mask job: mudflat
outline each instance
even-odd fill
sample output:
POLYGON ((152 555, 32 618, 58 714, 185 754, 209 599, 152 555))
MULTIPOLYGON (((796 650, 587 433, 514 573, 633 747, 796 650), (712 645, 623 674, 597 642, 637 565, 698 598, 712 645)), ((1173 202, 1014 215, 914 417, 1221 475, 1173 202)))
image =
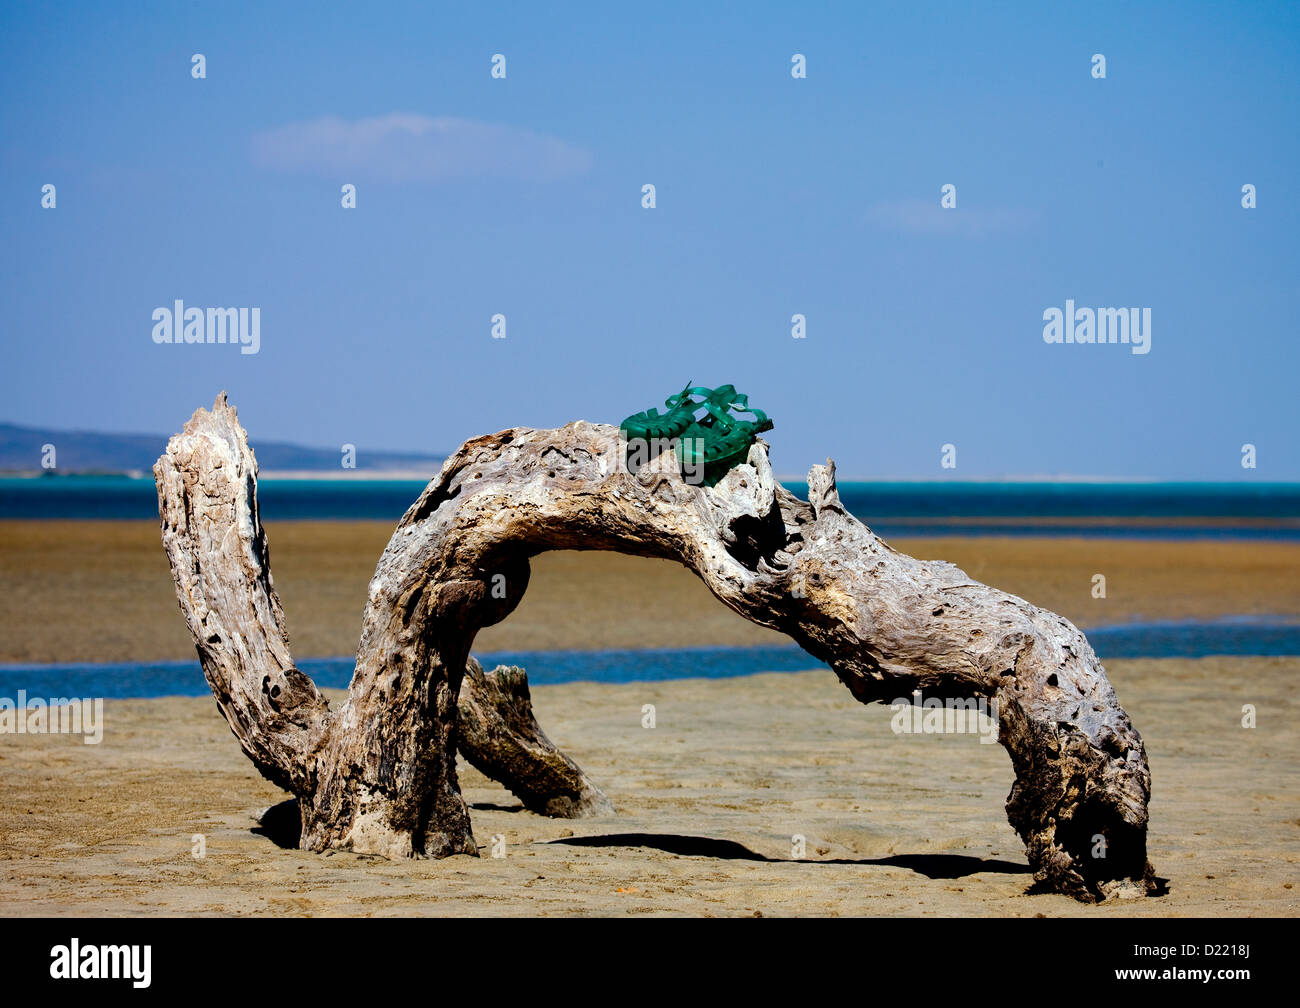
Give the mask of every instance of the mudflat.
MULTIPOLYGON (((1300 613, 1300 543, 1227 540, 1155 541, 1118 538, 993 537, 898 539, 890 545, 917 557, 952 561, 972 577, 1057 612, 1084 628, 1119 623, 1253 613, 1295 619, 1300 613), (1105 598, 1094 597, 1094 575, 1105 576, 1105 598)), ((155 522, 67 521, 0 521, 0 662, 95 662, 194 658, 194 648, 177 607, 172 581, 155 522)), ((479 633, 476 651, 759 645, 786 642, 783 636, 745 621, 718 602, 695 576, 674 563, 615 554, 565 551, 543 554, 533 561, 529 588, 519 608, 503 623, 479 633)), ((295 658, 354 654, 370 577, 393 528, 386 522, 301 522, 268 525, 273 575, 285 609, 295 658)))

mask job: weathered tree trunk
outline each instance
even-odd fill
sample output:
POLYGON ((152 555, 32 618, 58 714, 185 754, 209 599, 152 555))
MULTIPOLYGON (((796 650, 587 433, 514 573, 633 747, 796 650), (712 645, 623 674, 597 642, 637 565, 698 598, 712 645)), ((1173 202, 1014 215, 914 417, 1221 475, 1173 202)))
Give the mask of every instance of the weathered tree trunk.
MULTIPOLYGON (((182 611, 196 644, 201 664, 221 710, 246 754, 265 777, 298 797, 305 827, 302 846, 318 850, 331 845, 393 855, 476 853, 455 776, 455 721, 441 708, 427 719, 432 741, 421 743, 422 751, 406 767, 384 766, 392 751, 367 740, 383 736, 388 713, 378 707, 357 732, 366 759, 347 771, 363 775, 376 792, 387 786, 395 799, 404 785, 399 773, 426 773, 431 761, 444 782, 433 794, 442 798, 449 823, 464 823, 457 829, 392 841, 387 824, 377 831, 368 826, 364 799, 344 811, 352 827, 340 837, 320 827, 321 759, 336 735, 353 733, 338 722, 357 715, 350 705, 333 718, 314 684, 293 665, 282 609, 272 581, 266 537, 258 513, 255 462, 234 411, 221 396, 211 412, 199 409, 155 466, 164 547, 169 558, 182 611)), ((460 691, 461 719, 475 730, 461 750, 480 771, 514 789, 530 809, 565 818, 613 810, 606 797, 571 760, 555 749, 536 723, 522 670, 500 669, 488 675, 471 659, 474 672, 460 691)), ((394 674, 390 689, 407 704, 435 695, 445 706, 447 683, 411 698, 411 686, 394 674)))
POLYGON ((604 806, 604 797, 544 739, 512 671, 464 676, 474 635, 512 612, 527 587, 530 557, 552 549, 604 549, 676 560, 695 572, 722 602, 757 623, 782 630, 831 667, 860 702, 887 702, 920 688, 927 697, 996 701, 1000 740, 1010 754, 1017 778, 1006 806, 1040 884, 1085 900, 1153 891, 1145 838, 1150 779, 1144 748, 1083 634, 1060 616, 973 581, 951 564, 915 560, 892 549, 840 505, 831 464, 810 470, 808 503, 774 482, 763 442, 713 488, 685 484, 669 451, 633 475, 625 469, 617 428, 578 421, 558 430, 513 429, 469 441, 452 456, 399 523, 371 582, 352 686, 345 704, 332 716, 312 684, 292 667, 257 514, 255 465, 238 422, 222 396, 211 413, 199 410, 156 465, 163 533, 182 606, 218 703, 245 751, 266 776, 299 796, 305 848, 339 847, 397 856, 476 851, 455 774, 458 710, 465 719, 470 762, 514 789, 531 809, 570 814, 604 806))

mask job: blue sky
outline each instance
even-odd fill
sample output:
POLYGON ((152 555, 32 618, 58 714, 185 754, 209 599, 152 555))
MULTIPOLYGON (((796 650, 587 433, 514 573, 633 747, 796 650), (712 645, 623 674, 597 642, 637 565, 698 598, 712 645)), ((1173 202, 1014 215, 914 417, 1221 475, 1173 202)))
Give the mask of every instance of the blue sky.
POLYGON ((734 384, 774 418, 773 464, 787 474, 834 456, 843 475, 952 478, 1065 474, 1178 479, 1300 480, 1297 408, 1300 271, 1300 7, 1278 4, 889 5, 640 5, 612 13, 599 5, 379 4, 326 11, 312 4, 5 4, 0 16, 0 301, 6 313, 0 420, 37 425, 169 433, 225 387, 254 438, 396 450, 449 450, 476 433, 583 418, 611 422, 657 403, 686 383, 734 384), (259 306, 261 351, 153 343, 151 312, 180 298, 193 307, 259 306), (1080 306, 1152 308, 1152 349, 1043 343, 1043 311, 1070 298, 1080 306), (1242 443, 1258 445, 1258 469, 1240 468, 1242 443), (940 469, 942 444, 957 445, 957 470, 940 469), (357 209, 340 208, 341 184, 357 185, 357 209), (939 209, 942 185, 956 185, 957 208, 939 209), (191 54, 205 54, 207 79, 191 78, 191 54), (507 316, 507 339, 490 338, 493 314, 507 316), (807 339, 791 339, 793 314, 807 316, 807 339), (1241 186, 1256 185, 1258 208, 1242 209, 1241 186), (807 79, 791 78, 792 54, 807 57, 807 79), (57 185, 57 209, 40 207, 44 184, 57 185), (641 208, 642 184, 657 186, 657 207, 641 208), (506 55, 507 78, 491 78, 494 53, 506 55), (1106 79, 1091 76, 1093 53, 1105 54, 1106 79))

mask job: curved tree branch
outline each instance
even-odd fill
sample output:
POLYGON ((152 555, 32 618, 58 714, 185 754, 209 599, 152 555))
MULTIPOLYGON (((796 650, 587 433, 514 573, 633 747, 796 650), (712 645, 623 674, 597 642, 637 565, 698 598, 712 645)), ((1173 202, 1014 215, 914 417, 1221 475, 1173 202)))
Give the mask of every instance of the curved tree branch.
POLYGON ((222 712, 249 759, 265 777, 292 794, 311 790, 311 769, 303 756, 328 723, 327 704, 309 678, 296 670, 291 657, 283 611, 271 578, 267 543, 258 512, 255 463, 233 408, 228 407, 222 394, 211 412, 199 409, 154 467, 164 548, 168 556, 182 612, 194 640, 205 676, 222 712))
POLYGON ((860 702, 886 702, 920 688, 928 697, 990 700, 998 704, 999 739, 1011 755, 1017 779, 1006 806, 1040 884, 1085 900, 1153 889, 1145 838, 1150 784, 1145 750, 1083 634, 1059 616, 974 581, 950 564, 912 559, 890 548, 841 506, 831 464, 811 469, 806 503, 774 481, 763 441, 713 488, 684 483, 671 450, 633 474, 626 470, 617 428, 578 421, 558 430, 514 429, 471 440, 455 453, 399 523, 371 582, 353 681, 345 704, 331 717, 311 683, 292 668, 257 517, 255 467, 233 412, 221 396, 210 413, 199 411, 157 465, 161 517, 182 605, 215 695, 245 751, 266 775, 300 796, 305 848, 341 847, 396 856, 472 853, 476 850, 455 774, 458 710, 476 747, 494 736, 477 721, 486 713, 510 727, 511 745, 493 747, 485 771, 513 787, 530 808, 572 812, 604 807, 602 796, 532 728, 509 722, 511 710, 535 724, 510 671, 480 680, 468 652, 478 630, 506 618, 527 589, 530 557, 551 549, 603 549, 676 560, 695 572, 722 602, 753 621, 783 631, 830 665, 860 702))
MULTIPOLYGON (((155 465, 163 543, 169 559, 182 613, 193 636, 204 673, 222 712, 246 755, 266 778, 298 797, 302 811, 313 801, 320 783, 316 757, 335 719, 312 681, 293 665, 283 611, 271 577, 267 540, 258 512, 256 463, 235 413, 222 394, 211 411, 198 410, 155 465)), ((536 723, 522 670, 499 669, 487 674, 471 659, 474 671, 459 695, 460 718, 473 729, 459 749, 476 768, 511 788, 529 808, 552 816, 570 817, 614 811, 607 798, 576 765, 553 746, 536 723)), ((413 855, 421 851, 400 846, 386 853, 413 855)), ((477 853, 462 843, 463 852, 477 853)))

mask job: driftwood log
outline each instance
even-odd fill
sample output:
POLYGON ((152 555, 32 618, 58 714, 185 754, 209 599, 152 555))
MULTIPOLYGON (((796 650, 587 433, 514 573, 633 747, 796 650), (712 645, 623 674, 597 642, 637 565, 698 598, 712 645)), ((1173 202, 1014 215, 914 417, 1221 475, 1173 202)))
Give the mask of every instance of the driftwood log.
POLYGON ((774 481, 763 441, 713 488, 687 484, 670 450, 631 474, 616 428, 579 421, 557 430, 513 429, 468 441, 451 457, 398 524, 371 581, 348 699, 335 712, 293 663, 257 506, 256 465, 242 428, 223 393, 210 411, 198 410, 155 465, 162 533, 182 608, 217 703, 244 751, 264 775, 299 799, 303 849, 339 848, 399 857, 478 853, 456 776, 456 751, 539 813, 571 816, 610 809, 608 799, 545 736, 535 721, 522 669, 482 670, 469 654, 477 630, 501 621, 516 607, 528 584, 530 557, 552 549, 601 549, 678 561, 698 575, 719 600, 750 620, 786 633, 831 668, 860 702, 888 702, 919 689, 928 697, 995 701, 1000 741, 1010 755, 1016 777, 1006 808, 1040 886, 1085 900, 1152 893, 1156 882, 1145 852, 1150 778, 1144 746, 1083 634, 1063 618, 970 579, 950 563, 916 560, 892 549, 846 511, 837 495, 833 464, 812 467, 806 503, 774 481))

